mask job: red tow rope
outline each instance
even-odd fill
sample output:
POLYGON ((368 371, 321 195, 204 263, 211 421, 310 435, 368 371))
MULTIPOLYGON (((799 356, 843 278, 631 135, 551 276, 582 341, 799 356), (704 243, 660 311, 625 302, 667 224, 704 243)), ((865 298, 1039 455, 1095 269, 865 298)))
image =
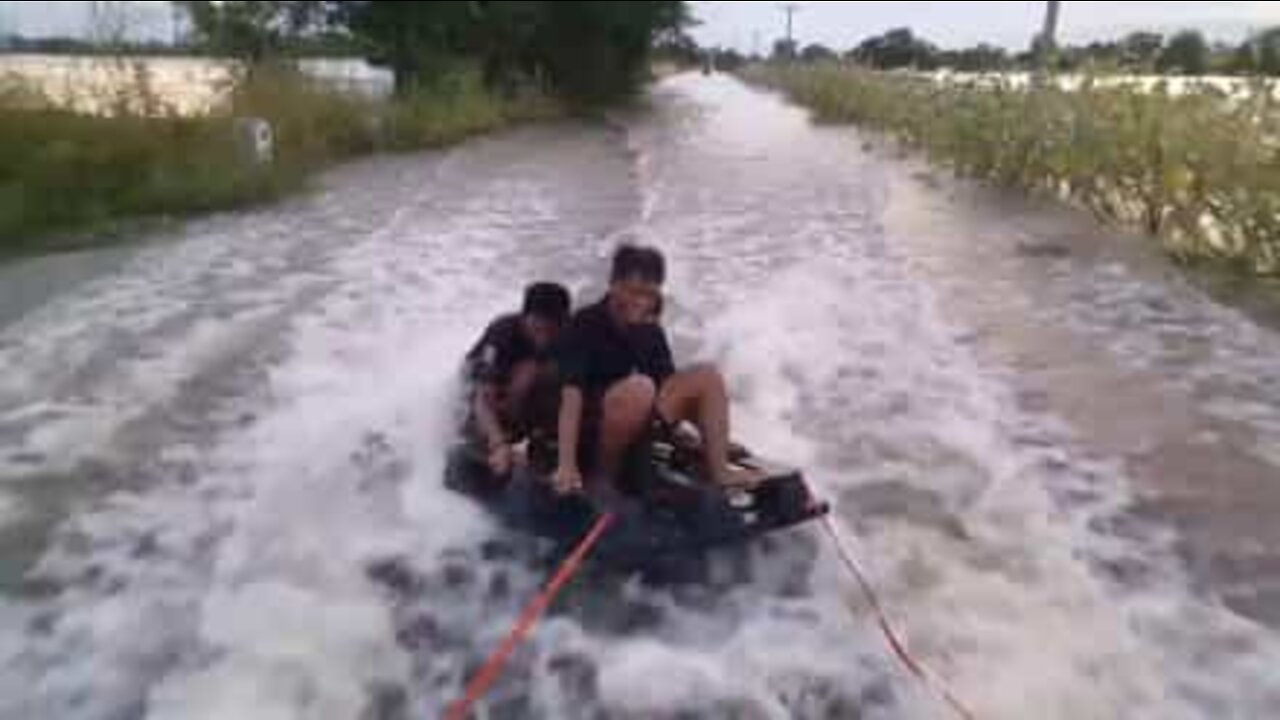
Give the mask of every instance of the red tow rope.
POLYGON ((534 627, 541 616, 555 599, 563 588, 576 574, 593 548, 615 520, 614 513, 608 513, 599 518, 588 533, 565 560, 547 585, 524 609, 520 617, 499 648, 493 653, 467 686, 463 697, 450 706, 445 716, 447 720, 466 720, 474 707, 483 697, 497 680, 510 656, 534 627))
POLYGON ((882 603, 872 585, 842 538, 833 519, 829 515, 824 517, 823 524, 835 547, 840 558, 863 592, 875 616, 880 630, 893 653, 908 671, 939 699, 952 709, 961 720, 976 720, 976 715, 967 708, 935 673, 911 655, 906 645, 892 626, 882 603))

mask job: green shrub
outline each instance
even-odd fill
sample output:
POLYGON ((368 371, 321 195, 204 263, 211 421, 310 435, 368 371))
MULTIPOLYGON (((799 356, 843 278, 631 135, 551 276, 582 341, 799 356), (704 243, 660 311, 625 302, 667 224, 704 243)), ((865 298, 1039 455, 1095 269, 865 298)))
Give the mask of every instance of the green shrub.
POLYGON ((117 103, 109 116, 89 116, 57 108, 17 81, 0 79, 0 252, 40 250, 58 233, 101 228, 127 218, 204 212, 271 200, 302 185, 310 174, 343 160, 381 150, 410 150, 444 145, 515 122, 551 117, 559 112, 559 105, 543 96, 527 93, 508 100, 485 90, 474 72, 460 75, 456 82, 423 88, 401 100, 383 100, 342 94, 287 67, 266 65, 241 74, 227 94, 226 106, 208 117, 186 118, 146 115, 129 109, 156 103, 117 103), (259 117, 271 123, 276 139, 274 163, 260 167, 246 161, 236 141, 236 117, 259 117))
POLYGON ((33 247, 47 233, 82 227, 98 227, 121 218, 144 215, 199 212, 272 197, 285 186, 271 173, 258 171, 239 162, 229 121, 121 117, 97 118, 49 109, 0 111, 0 236, 12 250, 33 247))

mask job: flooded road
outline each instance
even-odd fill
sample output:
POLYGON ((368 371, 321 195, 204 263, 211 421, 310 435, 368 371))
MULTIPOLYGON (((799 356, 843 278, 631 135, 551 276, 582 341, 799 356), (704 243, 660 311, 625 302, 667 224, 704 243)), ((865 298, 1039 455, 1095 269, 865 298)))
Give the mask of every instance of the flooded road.
MULTIPOLYGON (((268 210, 209 218, 80 275, 62 291, 22 291, 0 344, 0 718, 410 718, 438 716, 542 580, 549 550, 508 533, 440 485, 458 357, 490 317, 513 306, 528 279, 562 279, 586 302, 598 295, 608 253, 622 239, 658 244, 671 256, 669 324, 681 362, 717 361, 732 381, 737 435, 763 451, 805 465, 851 536, 911 646, 981 718, 1261 718, 1280 710, 1280 453, 1280 335, 1192 286, 1157 257, 1071 211, 951 183, 843 128, 813 127, 801 111, 727 78, 679 77, 657 86, 648 104, 601 125, 569 124, 521 130, 437 154, 368 161, 329 174, 318 192, 268 210), (369 573, 394 558, 398 573, 369 573)), ((490 718, 933 718, 947 715, 898 668, 816 528, 802 528, 713 558, 705 582, 658 586, 593 568, 514 661, 487 708, 490 718)))

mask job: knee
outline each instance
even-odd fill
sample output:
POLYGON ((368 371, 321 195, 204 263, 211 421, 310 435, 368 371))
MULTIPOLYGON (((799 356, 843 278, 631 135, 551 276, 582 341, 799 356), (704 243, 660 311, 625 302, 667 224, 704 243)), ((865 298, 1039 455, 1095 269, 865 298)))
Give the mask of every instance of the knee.
POLYGON ((656 386, 650 378, 642 376, 634 376, 617 384, 610 390, 606 399, 606 407, 612 416, 631 418, 647 418, 652 412, 657 396, 656 386))
POLYGON ((656 386, 653 380, 647 376, 635 375, 619 383, 617 396, 620 402, 628 405, 639 406, 645 406, 652 405, 656 398, 657 393, 656 386))
POLYGON ((726 384, 723 374, 714 364, 702 364, 690 368, 686 373, 691 383, 702 391, 724 391, 726 384))

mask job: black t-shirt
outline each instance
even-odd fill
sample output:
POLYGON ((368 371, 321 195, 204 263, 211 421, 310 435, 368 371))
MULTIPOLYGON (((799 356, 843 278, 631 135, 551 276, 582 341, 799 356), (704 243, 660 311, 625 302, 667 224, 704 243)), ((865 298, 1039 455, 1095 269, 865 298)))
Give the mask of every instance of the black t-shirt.
POLYGON ((466 356, 466 372, 468 380, 477 384, 493 384, 504 386, 509 384, 515 367, 522 362, 543 359, 522 330, 522 319, 520 315, 509 315, 498 318, 486 330, 482 337, 466 356))
POLYGON ((637 373, 648 376, 660 385, 674 373, 674 363, 665 332, 656 324, 623 327, 614 321, 605 300, 578 312, 567 327, 559 344, 558 357, 562 383, 568 387, 575 387, 589 396, 603 394, 611 386, 637 373))

